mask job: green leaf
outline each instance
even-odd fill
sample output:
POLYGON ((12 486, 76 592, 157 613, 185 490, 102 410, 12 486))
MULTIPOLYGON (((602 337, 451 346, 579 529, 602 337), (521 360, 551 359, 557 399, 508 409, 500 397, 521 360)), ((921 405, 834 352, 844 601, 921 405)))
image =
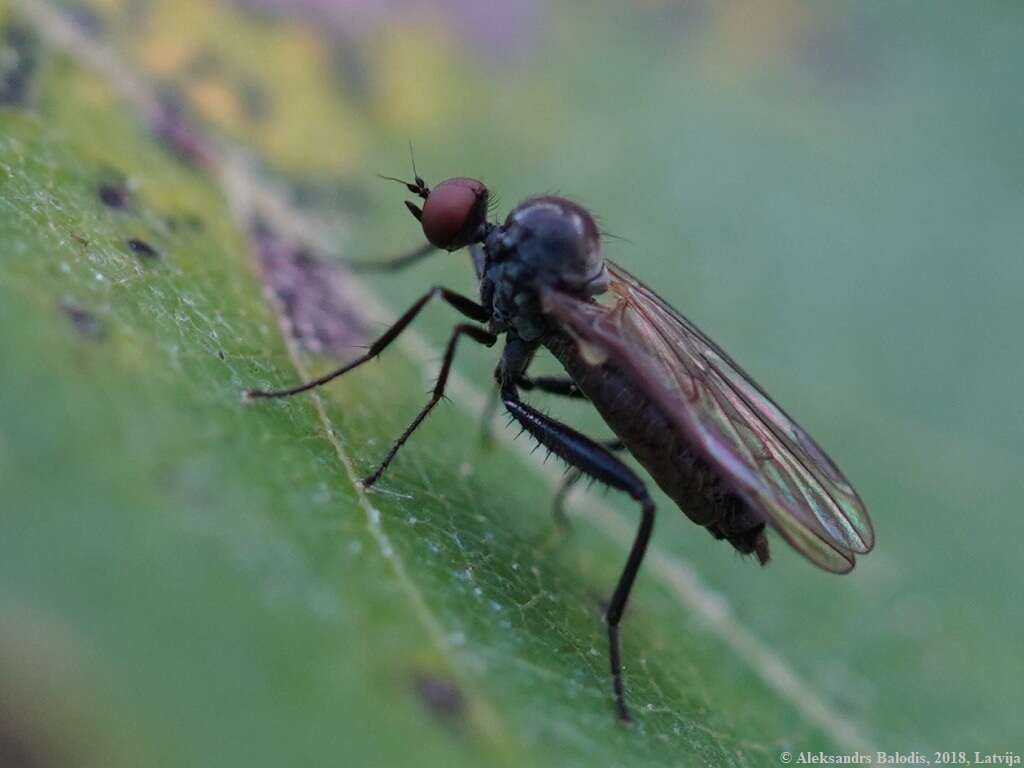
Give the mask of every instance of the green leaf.
MULTIPOLYGON (((493 70, 469 67, 433 19, 401 18, 341 52, 307 24, 255 17, 230 6, 171 1, 70 17, 34 2, 1 11, 6 91, 0 119, 0 748, 43 764, 661 765, 778 765, 781 751, 995 747, 1012 722, 1004 714, 987 717, 977 745, 939 742, 980 727, 969 715, 979 701, 1019 699, 1020 663, 1009 640, 937 642, 919 663, 913 615, 933 629, 966 605, 981 622, 1007 610, 986 589, 1011 563, 1010 549, 982 522, 991 574, 939 602, 944 577, 925 555, 900 563, 935 495, 922 480, 897 489, 872 446, 889 418, 856 365, 878 355, 856 344, 877 326, 815 337, 791 302, 813 293, 797 274, 811 259, 778 266, 785 247, 740 234, 728 242, 741 256, 701 261, 701 246, 722 241, 737 215, 764 231, 757 194, 721 178, 722 162, 741 145, 751 175, 779 178, 777 151, 803 130, 784 117, 750 137, 709 71, 681 78, 700 58, 665 41, 639 89, 587 74, 577 56, 623 74, 660 26, 621 27, 630 17, 586 21, 566 8, 554 14, 546 52, 571 39, 560 70, 544 60, 521 66, 496 94, 493 70), (405 173, 405 138, 412 133, 427 180, 469 172, 522 195, 565 183, 650 239, 616 256, 644 266, 654 285, 681 280, 728 342, 745 339, 760 379, 805 404, 801 414, 873 490, 881 547, 846 581, 814 572, 773 541, 778 562, 761 574, 712 541, 662 499, 657 541, 638 582, 623 630, 629 698, 638 722, 628 729, 613 720, 601 610, 624 560, 636 515, 628 500, 580 493, 571 538, 557 537, 548 515, 558 473, 506 438, 484 451, 477 438, 495 351, 463 349, 447 403, 410 440, 373 493, 357 486, 423 403, 452 314, 439 305, 377 362, 311 396, 243 404, 244 387, 285 385, 332 367, 435 281, 473 291, 465 260, 441 256, 414 274, 363 284, 324 261, 331 251, 362 260, 415 243, 416 231, 390 186, 371 186, 372 172, 405 173), (660 166, 680 107, 659 102, 681 82, 695 104, 684 140, 704 146, 681 183, 660 166), (648 115, 646 137, 621 107, 619 124, 595 129, 608 88, 648 115), (961 647, 992 653, 1004 675, 982 672, 978 694, 963 691, 975 669, 956 662, 961 647), (171 91, 184 108, 177 151, 154 122, 171 91), (912 690, 927 673, 942 693, 930 704, 912 690), (628 177, 658 184, 649 194, 607 181, 628 177), (182 159, 183 135, 211 154, 182 159), (552 69, 569 73, 568 94, 546 77, 552 69), (693 210, 693 234, 676 222, 678 209, 693 210), (919 588, 920 603, 900 602, 902 587, 919 588), (817 369, 828 390, 797 375, 817 369), (907 713, 918 704, 935 722, 907 713)), ((728 58, 740 91, 758 67, 728 58)), ((605 428, 576 405, 563 412, 600 435, 605 428)), ((917 455, 928 437, 893 438, 905 457, 917 455)), ((703 33, 712 43, 736 34, 725 21, 703 33)), ((838 311, 813 298, 804 306, 840 323, 838 311)), ((792 122, 829 119, 812 109, 792 122)), ((935 536, 955 528, 939 518, 935 536)))

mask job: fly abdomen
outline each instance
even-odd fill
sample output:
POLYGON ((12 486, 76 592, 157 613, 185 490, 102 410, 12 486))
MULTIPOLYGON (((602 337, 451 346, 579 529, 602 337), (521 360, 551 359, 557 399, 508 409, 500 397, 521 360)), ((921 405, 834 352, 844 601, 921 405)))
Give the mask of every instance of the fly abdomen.
POLYGON ((609 426, 660 487, 694 523, 707 527, 716 537, 728 539, 741 553, 756 553, 763 563, 767 558, 767 543, 764 538, 764 519, 735 495, 722 479, 688 443, 675 426, 641 388, 610 361, 594 366, 583 359, 574 340, 562 333, 551 333, 544 337, 543 343, 559 361, 609 426))

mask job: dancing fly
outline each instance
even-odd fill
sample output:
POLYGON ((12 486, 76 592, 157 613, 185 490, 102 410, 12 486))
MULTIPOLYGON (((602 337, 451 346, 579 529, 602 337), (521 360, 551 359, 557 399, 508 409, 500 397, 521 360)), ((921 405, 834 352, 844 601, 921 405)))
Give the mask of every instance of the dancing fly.
POLYGON ((764 565, 769 559, 768 526, 811 562, 828 572, 845 573, 853 568, 855 555, 870 552, 874 542, 872 524, 862 500, 829 457, 723 350, 642 282, 603 255, 600 233, 591 214, 580 205, 558 196, 531 197, 514 208, 502 224, 488 221, 489 190, 480 180, 451 177, 431 189, 415 171, 412 183, 398 180, 423 203, 405 202, 429 242, 407 256, 374 266, 386 271, 407 266, 436 250, 453 251, 470 246, 479 286, 478 300, 437 285, 429 289, 359 358, 314 380, 281 390, 248 390, 249 399, 290 396, 320 386, 379 356, 433 299, 441 299, 472 322, 459 322, 452 331, 432 396, 363 484, 373 486, 418 425, 443 397, 458 341, 464 337, 490 348, 504 336, 504 347, 495 372, 497 391, 512 420, 577 472, 629 495, 641 508, 641 520, 626 562, 605 613, 616 716, 630 720, 624 692, 619 635, 620 621, 653 530, 656 509, 643 480, 613 453, 627 450, 691 520, 764 565), (521 400, 520 391, 533 389, 589 400, 619 439, 613 443, 599 443, 521 400), (568 374, 567 378, 529 377, 528 368, 541 346, 551 352, 568 374))

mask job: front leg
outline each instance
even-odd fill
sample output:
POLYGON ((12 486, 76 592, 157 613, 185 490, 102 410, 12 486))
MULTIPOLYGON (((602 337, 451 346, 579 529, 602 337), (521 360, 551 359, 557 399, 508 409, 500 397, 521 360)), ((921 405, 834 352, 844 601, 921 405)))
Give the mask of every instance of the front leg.
POLYGON ((396 272, 423 260, 437 251, 436 247, 428 242, 406 252, 397 257, 381 261, 361 261, 344 259, 343 263, 352 271, 367 273, 373 273, 396 272))
MULTIPOLYGON (((440 298, 464 315, 480 322, 488 320, 490 315, 486 308, 467 297, 440 286, 435 286, 428 291, 416 302, 359 358, 314 380, 280 390, 249 390, 244 393, 247 399, 264 399, 286 397, 305 392, 329 382, 375 358, 391 344, 415 318, 431 299, 440 298)), ((455 327, 450 337, 437 381, 430 400, 392 446, 382 462, 374 472, 362 481, 365 488, 371 486, 377 481, 404 443, 443 397, 458 341, 464 335, 476 342, 489 347, 497 341, 497 336, 483 327, 462 322, 455 327)))
POLYGON ((443 397, 459 338, 464 335, 478 343, 491 348, 498 338, 490 332, 478 326, 463 323, 456 326, 449 340, 438 377, 430 399, 410 424, 394 443, 377 469, 362 481, 363 487, 370 487, 379 479, 401 447, 443 397))
POLYGON ((249 400, 287 397, 314 389, 335 379, 377 357, 398 337, 432 299, 440 298, 464 315, 479 322, 485 322, 491 318, 486 308, 469 298, 441 286, 434 286, 423 295, 375 342, 370 347, 367 352, 351 362, 310 381, 283 389, 271 390, 249 389, 244 392, 244 397, 249 400))
POLYGON ((540 443, 580 472, 612 487, 627 493, 641 505, 641 521, 626 563, 620 576, 606 613, 609 638, 611 670, 617 715, 623 722, 631 719, 625 703, 619 633, 619 625, 633 585, 646 551, 654 525, 655 507, 642 480, 604 446, 521 402, 514 384, 506 383, 502 388, 502 400, 513 418, 540 443))

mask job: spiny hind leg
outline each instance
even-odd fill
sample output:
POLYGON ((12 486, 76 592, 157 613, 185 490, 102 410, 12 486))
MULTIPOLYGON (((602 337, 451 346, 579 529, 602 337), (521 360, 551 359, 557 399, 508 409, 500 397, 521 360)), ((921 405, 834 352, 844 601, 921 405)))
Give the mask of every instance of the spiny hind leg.
MULTIPOLYGON (((523 375, 517 382, 517 386, 522 389, 528 391, 536 390, 571 399, 586 399, 573 380, 567 377, 544 377, 530 378, 523 375)), ((500 388, 494 388, 489 395, 482 415, 479 442, 482 449, 489 450, 494 444, 493 422, 500 400, 500 388)), ((500 369, 496 371, 495 378, 500 378, 500 369)), ((563 492, 559 489, 563 496, 568 493, 568 487, 563 492)), ((570 487, 575 480, 568 483, 570 487)))
POLYGON ((502 398, 511 416, 542 445, 585 475, 628 494, 641 505, 641 520, 626 563, 622 571, 605 614, 608 629, 610 662, 616 713, 621 721, 631 720, 625 701, 619 630, 621 619, 638 572, 644 558, 654 525, 655 507, 642 480, 604 446, 520 401, 514 384, 505 384, 502 389, 502 398))
MULTIPOLYGON (((538 391, 570 399, 588 400, 572 378, 567 377, 551 377, 545 376, 529 377, 524 374, 516 381, 516 388, 527 391, 538 391)), ((566 510, 566 503, 573 488, 582 477, 582 473, 576 467, 570 467, 559 484, 552 501, 552 513, 557 529, 563 536, 571 532, 572 524, 566 510)), ((625 447, 621 440, 614 439, 601 443, 611 452, 623 451, 625 447)), ((488 405, 487 420, 485 426, 489 424, 497 405, 497 397, 493 395, 488 405)))

